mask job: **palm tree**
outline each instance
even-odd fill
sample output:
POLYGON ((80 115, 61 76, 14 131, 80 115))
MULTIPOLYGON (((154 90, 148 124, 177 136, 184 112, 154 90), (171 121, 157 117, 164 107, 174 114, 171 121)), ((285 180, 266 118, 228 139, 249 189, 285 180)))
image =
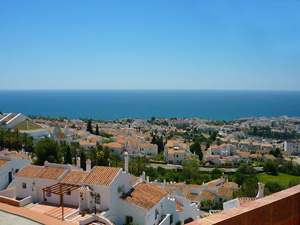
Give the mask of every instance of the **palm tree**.
POLYGON ((90 148, 88 152, 88 156, 91 161, 92 165, 93 166, 97 165, 98 151, 96 148, 90 148))

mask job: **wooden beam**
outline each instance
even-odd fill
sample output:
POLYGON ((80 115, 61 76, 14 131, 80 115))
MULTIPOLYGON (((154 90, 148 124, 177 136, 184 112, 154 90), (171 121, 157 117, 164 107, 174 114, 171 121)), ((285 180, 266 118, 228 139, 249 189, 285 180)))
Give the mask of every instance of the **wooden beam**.
POLYGON ((43 203, 45 203, 45 191, 43 189, 43 203))
POLYGON ((63 199, 63 195, 61 195, 62 207, 62 220, 64 220, 64 206, 63 199))

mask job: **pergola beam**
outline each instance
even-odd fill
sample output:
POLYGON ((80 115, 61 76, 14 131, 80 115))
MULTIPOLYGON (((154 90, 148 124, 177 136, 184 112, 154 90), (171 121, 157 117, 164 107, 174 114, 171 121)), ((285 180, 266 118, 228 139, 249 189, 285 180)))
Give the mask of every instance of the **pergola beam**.
POLYGON ((62 209, 62 220, 64 217, 64 208, 63 195, 67 193, 77 189, 81 187, 80 185, 68 184, 62 183, 58 183, 53 185, 52 185, 42 189, 43 191, 43 202, 45 202, 45 192, 52 193, 60 196, 61 203, 62 209))

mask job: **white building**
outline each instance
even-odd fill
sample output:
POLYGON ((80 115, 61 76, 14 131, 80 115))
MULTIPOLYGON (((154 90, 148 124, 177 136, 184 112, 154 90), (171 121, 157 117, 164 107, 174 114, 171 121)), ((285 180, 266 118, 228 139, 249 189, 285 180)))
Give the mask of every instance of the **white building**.
POLYGON ((9 113, 9 114, 1 119, 0 120, 0 126, 2 126, 8 129, 12 129, 13 128, 20 123, 24 121, 27 117, 24 115, 20 113, 18 114, 9 113))
POLYGON ((158 146, 154 144, 146 143, 139 143, 139 148, 140 152, 144 153, 144 154, 149 156, 153 156, 157 154, 158 154, 158 146))
POLYGON ((283 145, 284 151, 287 151, 292 152, 292 155, 297 154, 297 155, 300 154, 300 141, 295 140, 293 141, 284 141, 283 145))
MULTIPOLYGON (((15 178, 15 174, 20 170, 26 165, 30 165, 31 161, 24 152, 20 158, 17 157, 21 154, 19 153, 15 153, 17 154, 11 154, 11 156, 0 155, 0 190, 6 189, 10 184, 13 186, 13 182, 15 178)), ((4 154, 5 151, 0 152, 4 154)))
MULTIPOLYGON (((67 191, 63 196, 63 200, 64 204, 78 206, 81 211, 87 209, 91 211, 96 207, 99 211, 106 211, 101 215, 118 225, 127 224, 131 222, 135 224, 145 224, 149 225, 158 224, 160 220, 162 224, 174 224, 179 221, 179 212, 176 208, 175 199, 169 197, 167 191, 145 181, 145 173, 137 184, 133 184, 133 176, 128 173, 128 155, 125 153, 125 171, 121 168, 95 166, 91 171, 89 159, 87 162, 87 171, 83 171, 82 169, 68 165, 55 164, 46 162, 44 166, 35 166, 29 165, 25 167, 16 174, 16 198, 25 198, 31 195, 34 202, 47 201, 45 202, 60 204, 61 202, 60 195, 52 192, 53 187, 57 191, 58 186, 67 191), (72 187, 71 192, 66 189, 72 187)), ((80 165, 79 157, 76 165, 80 165)))

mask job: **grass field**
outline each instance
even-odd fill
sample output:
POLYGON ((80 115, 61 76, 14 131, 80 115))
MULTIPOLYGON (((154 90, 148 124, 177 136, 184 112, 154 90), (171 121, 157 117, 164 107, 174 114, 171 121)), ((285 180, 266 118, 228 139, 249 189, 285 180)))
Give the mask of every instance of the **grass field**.
POLYGON ((256 175, 259 181, 260 182, 266 184, 268 182, 277 182, 285 188, 288 188, 289 181, 295 179, 299 178, 299 177, 291 175, 280 173, 276 176, 272 175, 268 175, 265 173, 260 173, 256 175))

